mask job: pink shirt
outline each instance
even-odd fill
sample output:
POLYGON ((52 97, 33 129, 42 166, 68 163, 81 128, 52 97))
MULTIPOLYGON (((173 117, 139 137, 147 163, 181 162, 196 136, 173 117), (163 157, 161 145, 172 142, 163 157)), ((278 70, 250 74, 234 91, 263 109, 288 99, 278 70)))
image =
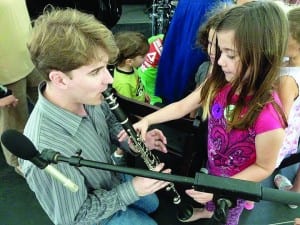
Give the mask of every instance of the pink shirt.
MULTIPOLYGON (((211 110, 211 115, 208 121, 208 169, 210 174, 219 176, 230 177, 238 173, 254 163, 256 159, 255 140, 256 135, 279 128, 283 128, 281 117, 274 108, 271 103, 266 104, 252 126, 244 130, 232 129, 228 132, 226 129, 227 125, 226 117, 226 113, 234 108, 234 103, 236 103, 239 95, 234 95, 231 104, 227 105, 227 96, 231 87, 230 85, 226 85, 217 95, 214 100, 211 110)), ((281 105, 278 95, 274 92, 273 96, 276 102, 281 105)), ((249 95, 248 101, 251 97, 249 95)))

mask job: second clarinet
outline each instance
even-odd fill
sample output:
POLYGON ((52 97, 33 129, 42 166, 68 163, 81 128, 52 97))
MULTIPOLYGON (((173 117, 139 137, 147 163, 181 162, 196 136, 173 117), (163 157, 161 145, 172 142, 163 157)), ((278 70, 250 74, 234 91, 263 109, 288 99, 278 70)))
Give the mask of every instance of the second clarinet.
MULTIPOLYGON (((122 110, 119 105, 115 96, 108 89, 102 93, 111 110, 124 129, 131 140, 135 148, 140 155, 146 165, 148 169, 152 170, 160 163, 159 159, 148 149, 140 137, 135 130, 128 118, 122 110)), ((191 217, 193 213, 193 209, 190 205, 183 203, 181 197, 175 187, 173 182, 167 186, 166 190, 173 194, 173 202, 177 207, 178 211, 177 216, 180 221, 186 221, 191 217)))

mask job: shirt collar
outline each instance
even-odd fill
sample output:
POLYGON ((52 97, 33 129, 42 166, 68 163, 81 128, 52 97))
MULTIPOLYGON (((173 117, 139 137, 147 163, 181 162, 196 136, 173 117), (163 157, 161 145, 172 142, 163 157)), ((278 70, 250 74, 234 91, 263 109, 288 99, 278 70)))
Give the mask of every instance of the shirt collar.
POLYGON ((47 115, 51 121, 54 121, 59 124, 63 124, 63 126, 70 134, 74 136, 79 128, 80 124, 84 117, 82 117, 62 108, 54 104, 48 100, 43 96, 43 92, 46 86, 46 82, 44 81, 40 83, 39 88, 39 106, 41 111, 47 115))

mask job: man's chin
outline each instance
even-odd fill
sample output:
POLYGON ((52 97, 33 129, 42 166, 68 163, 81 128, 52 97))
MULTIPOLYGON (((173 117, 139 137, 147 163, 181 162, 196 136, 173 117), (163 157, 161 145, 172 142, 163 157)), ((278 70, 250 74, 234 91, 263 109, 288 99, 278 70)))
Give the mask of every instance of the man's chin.
POLYGON ((87 104, 89 105, 100 105, 103 101, 104 103, 104 99, 101 95, 101 98, 97 99, 98 100, 91 101, 87 104))

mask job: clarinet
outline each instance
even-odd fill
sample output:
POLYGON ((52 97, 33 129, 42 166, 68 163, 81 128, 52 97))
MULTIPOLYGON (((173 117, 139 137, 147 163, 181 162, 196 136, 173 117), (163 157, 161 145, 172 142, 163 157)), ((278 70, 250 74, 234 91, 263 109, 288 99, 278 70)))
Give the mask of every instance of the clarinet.
MULTIPOLYGON (((119 105, 115 96, 108 89, 102 93, 105 99, 108 104, 110 109, 113 113, 124 129, 131 140, 135 148, 140 156, 143 160, 149 170, 153 170, 160 162, 160 161, 146 146, 139 135, 138 135, 128 118, 122 110, 119 105)), ((181 221, 185 221, 189 219, 193 214, 193 207, 183 202, 179 194, 174 185, 174 183, 170 183, 166 188, 166 192, 167 191, 173 194, 173 204, 175 204, 177 208, 177 218, 181 221)))

